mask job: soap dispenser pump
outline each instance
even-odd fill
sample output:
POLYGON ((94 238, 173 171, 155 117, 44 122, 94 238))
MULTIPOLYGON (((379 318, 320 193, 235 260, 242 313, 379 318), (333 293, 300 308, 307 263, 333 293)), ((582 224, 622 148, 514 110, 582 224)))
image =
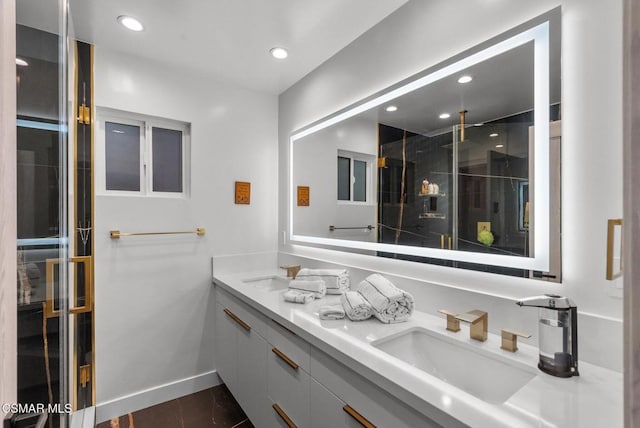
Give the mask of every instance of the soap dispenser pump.
POLYGON ((558 295, 546 294, 546 295, 527 298, 515 303, 520 306, 539 307, 539 361, 538 368, 544 372, 557 377, 570 377, 579 375, 578 368, 577 308, 575 304, 569 299, 558 295))

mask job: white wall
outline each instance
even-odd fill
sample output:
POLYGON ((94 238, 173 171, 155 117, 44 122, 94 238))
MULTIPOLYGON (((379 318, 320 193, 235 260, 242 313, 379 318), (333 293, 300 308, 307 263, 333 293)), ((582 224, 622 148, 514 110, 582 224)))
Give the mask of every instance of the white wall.
MULTIPOLYGON (((291 132, 353 103, 394 83, 518 25, 559 5, 563 6, 562 35, 562 112, 563 126, 562 171, 563 284, 555 285, 507 277, 342 253, 282 244, 280 249, 293 255, 348 265, 366 270, 380 270, 403 277, 403 283, 418 295, 418 307, 431 311, 438 306, 460 311, 481 307, 490 310, 490 330, 497 332, 504 327, 520 328, 533 333, 537 332, 535 312, 516 308, 513 299, 545 292, 555 292, 572 297, 580 309, 580 358, 621 370, 622 364, 622 308, 621 291, 614 282, 605 281, 606 219, 622 216, 622 0, 543 0, 535 2, 515 2, 507 0, 447 0, 417 1, 413 0, 319 67, 280 96, 279 127, 280 163, 285 166, 288 158, 288 137, 291 132)), ((288 218, 287 209, 288 181, 286 168, 280 170, 280 231, 286 230, 288 218)))
MULTIPOLYGON (((15 119, 16 115, 15 54, 16 45, 15 32, 15 1, 8 0, 0 2, 0 175, 0 345, 0 403, 15 403, 17 399, 17 336, 16 267, 16 129, 15 119)), ((0 408, 0 423, 4 420, 5 412, 0 408)))
POLYGON ((294 152, 294 186, 308 186, 310 190, 310 206, 294 206, 294 234, 364 241, 376 241, 376 231, 370 231, 365 229, 329 231, 329 225, 340 227, 349 227, 375 225, 377 217, 376 192, 372 189, 377 189, 377 171, 375 163, 377 155, 377 122, 366 118, 355 117, 343 122, 338 126, 327 128, 296 141, 294 152), (367 184, 367 196, 371 199, 366 203, 352 203, 337 200, 337 158, 339 151, 365 155, 370 161, 372 169, 371 174, 371 183, 367 184))
POLYGON ((98 405, 131 394, 206 373, 215 369, 213 346, 213 295, 211 291, 211 256, 276 250, 277 194, 277 98, 219 82, 214 78, 192 74, 160 64, 102 49, 98 45, 95 50, 95 106, 162 117, 191 123, 191 195, 185 199, 147 198, 97 195, 95 203, 95 284, 96 392, 98 405), (182 236, 110 239, 107 232, 112 229, 131 232, 193 230, 197 227, 206 227, 205 237, 182 236), (234 205, 234 184, 235 180, 252 182, 251 205, 234 205))

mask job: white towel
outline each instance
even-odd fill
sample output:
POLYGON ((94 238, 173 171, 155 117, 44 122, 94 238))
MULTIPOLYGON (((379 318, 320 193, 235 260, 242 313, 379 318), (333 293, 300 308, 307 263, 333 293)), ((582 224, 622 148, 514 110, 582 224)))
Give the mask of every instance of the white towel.
POLYGON ((313 293, 315 298, 318 299, 324 297, 326 294, 326 286, 324 280, 292 280, 289 284, 289 289, 304 291, 313 293))
POLYGON ((360 321, 368 319, 372 316, 373 309, 370 303, 357 291, 346 291, 341 297, 341 302, 347 317, 353 321, 360 321))
POLYGON ((371 305, 373 309, 373 315, 381 321, 385 323, 396 323, 406 321, 410 316, 413 310, 414 304, 414 300, 412 295, 398 288, 383 276, 379 274, 372 274, 364 280, 358 285, 357 289, 362 295, 371 305))
POLYGON ((338 295, 349 289, 350 283, 350 278, 347 269, 316 269, 302 268, 296 276, 296 279, 305 280, 323 280, 327 289, 326 294, 334 294, 338 295))
POLYGON ((285 301, 295 303, 305 304, 310 302, 315 299, 314 294, 310 292, 306 292, 295 290, 290 289, 283 294, 285 301))
POLYGON ((321 320, 336 320, 343 319, 345 315, 345 312, 341 304, 335 305, 327 305, 319 307, 319 316, 321 320))

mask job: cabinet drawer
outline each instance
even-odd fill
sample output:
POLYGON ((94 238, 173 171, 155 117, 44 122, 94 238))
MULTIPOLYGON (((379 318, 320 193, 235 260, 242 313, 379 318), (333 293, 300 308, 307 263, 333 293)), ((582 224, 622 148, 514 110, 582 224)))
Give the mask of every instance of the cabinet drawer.
MULTIPOLYGON (((308 373, 299 366, 295 368, 272 351, 271 344, 266 354, 267 360, 267 387, 269 399, 280 407, 297 426, 306 428, 309 424, 309 387, 310 377, 308 373)), ((282 425, 283 419, 274 409, 272 413, 273 420, 282 425)))
POLYGON ((223 308, 228 310, 231 314, 227 313, 227 316, 234 318, 234 321, 243 323, 251 329, 259 334, 266 339, 267 333, 267 317, 266 317, 257 311, 228 293, 216 286, 216 300, 223 308))
POLYGON ((284 359, 288 359, 308 373, 309 371, 309 361, 310 347, 309 343, 305 341, 276 322, 272 320, 268 323, 267 336, 267 340, 271 345, 277 355, 279 354, 284 359))
POLYGON ((216 304, 215 325, 215 356, 217 373, 233 394, 237 393, 237 340, 237 332, 238 326, 233 323, 235 322, 223 312, 224 307, 218 303, 216 304))
POLYGON ((310 374, 321 384, 374 425, 378 427, 408 428, 421 427, 440 427, 441 425, 429 419, 378 387, 372 383, 326 354, 318 350, 310 359, 310 374))
POLYGON ((348 413, 344 410, 346 404, 322 385, 312 378, 310 382, 310 428, 323 428, 327 427, 336 428, 361 428, 368 425, 361 423, 353 416, 348 413))

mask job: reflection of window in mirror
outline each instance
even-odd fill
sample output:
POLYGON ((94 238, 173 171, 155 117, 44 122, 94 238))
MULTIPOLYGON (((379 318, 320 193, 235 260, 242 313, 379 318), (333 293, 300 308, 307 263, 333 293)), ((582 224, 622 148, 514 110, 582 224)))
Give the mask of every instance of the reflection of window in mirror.
POLYGON ((343 151, 338 151, 337 162, 337 195, 338 201, 361 203, 372 203, 373 199, 371 191, 372 187, 372 175, 374 172, 372 166, 375 160, 373 156, 360 153, 355 153, 343 151))

